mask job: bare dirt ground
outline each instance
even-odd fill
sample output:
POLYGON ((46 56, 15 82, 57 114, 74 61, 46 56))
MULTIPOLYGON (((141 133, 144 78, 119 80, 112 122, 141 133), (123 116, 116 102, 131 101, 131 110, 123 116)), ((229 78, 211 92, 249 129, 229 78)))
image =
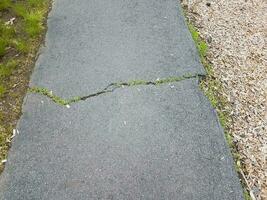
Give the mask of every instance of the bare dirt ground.
POLYGON ((267 0, 217 0, 213 1, 201 0, 182 0, 182 3, 188 12, 187 15, 197 28, 201 35, 208 43, 209 49, 207 58, 214 68, 215 76, 222 84, 223 88, 223 94, 228 100, 231 106, 231 116, 233 120, 230 130, 234 137, 234 141, 241 158, 243 169, 243 174, 253 199, 267 199, 267 133, 266 129, 267 121, 267 48, 266 44, 267 34, 267 0))

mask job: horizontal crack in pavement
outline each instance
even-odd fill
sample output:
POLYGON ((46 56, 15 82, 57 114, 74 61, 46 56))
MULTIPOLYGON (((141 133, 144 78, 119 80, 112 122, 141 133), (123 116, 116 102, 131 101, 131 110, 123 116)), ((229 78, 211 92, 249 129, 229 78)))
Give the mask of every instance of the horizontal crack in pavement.
POLYGON ((171 77, 162 79, 158 79, 154 81, 137 80, 133 80, 128 82, 122 82, 112 83, 102 90, 98 92, 83 96, 74 97, 69 99, 65 99, 53 94, 52 91, 49 90, 45 88, 37 87, 33 87, 29 88, 29 92, 38 94, 43 95, 49 98, 55 103, 59 105, 66 106, 80 101, 84 101, 90 98, 92 98, 106 93, 110 93, 114 91, 119 88, 126 87, 128 87, 140 85, 157 85, 169 83, 182 81, 188 79, 197 78, 203 76, 198 74, 196 75, 186 75, 178 77, 171 77))

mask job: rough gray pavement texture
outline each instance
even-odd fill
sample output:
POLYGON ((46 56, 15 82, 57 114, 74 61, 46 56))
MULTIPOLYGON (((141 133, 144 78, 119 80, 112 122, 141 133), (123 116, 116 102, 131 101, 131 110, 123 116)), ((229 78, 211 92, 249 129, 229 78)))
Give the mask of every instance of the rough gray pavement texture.
MULTIPOLYGON (((177 200, 243 200, 242 192, 228 147, 225 141, 223 131, 218 121, 215 111, 199 89, 197 79, 193 78, 179 82, 157 85, 135 86, 117 89, 116 91, 75 103, 69 108, 56 104, 44 96, 36 94, 27 94, 23 108, 23 114, 17 127, 20 133, 13 141, 5 169, 0 178, 0 200, 35 200, 112 199, 177 200)), ((37 62, 31 85, 46 87, 63 97, 70 97, 93 93, 113 82, 141 79, 149 80, 189 74, 205 74, 185 23, 177 0, 152 0, 148 1, 122 0, 109 1, 99 0, 86 1, 56 0, 49 18, 46 44, 37 62)))
POLYGON ((90 91, 96 91, 112 82, 123 81, 133 79, 154 79, 172 76, 180 76, 188 73, 193 74, 204 74, 204 70, 201 66, 195 47, 185 23, 182 13, 181 8, 176 0, 117 0, 113 1, 95 0, 81 0, 77 1, 69 0, 56 0, 48 20, 48 31, 46 41, 46 48, 43 48, 42 53, 37 63, 34 75, 32 78, 32 85, 42 86, 49 88, 61 96, 67 97, 84 95, 90 91))
POLYGON ((241 192, 236 175, 232 167, 232 161, 224 139, 223 133, 213 110, 198 88, 197 80, 193 79, 169 85, 151 86, 141 86, 121 89, 114 92, 75 104, 69 108, 56 105, 45 97, 32 94, 26 99, 23 116, 18 126, 20 133, 16 138, 11 150, 5 172, 1 179, 1 194, 3 199, 53 199, 57 200, 76 199, 155 199, 208 200, 229 200, 242 199, 241 192))

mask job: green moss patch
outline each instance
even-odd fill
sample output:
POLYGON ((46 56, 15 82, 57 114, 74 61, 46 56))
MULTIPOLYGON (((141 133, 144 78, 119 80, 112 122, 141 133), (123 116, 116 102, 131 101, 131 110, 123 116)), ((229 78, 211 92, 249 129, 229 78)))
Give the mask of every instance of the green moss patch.
MULTIPOLYGON (((219 120, 221 124, 224 129, 225 135, 226 140, 231 150, 235 163, 235 168, 239 175, 242 181, 242 185, 246 188, 245 182, 240 174, 241 172, 242 166, 239 153, 238 152, 234 142, 233 137, 230 131, 230 127, 232 123, 232 119, 230 115, 229 104, 227 100, 222 94, 223 89, 221 84, 219 80, 215 77, 213 68, 206 58, 208 50, 208 46, 206 42, 201 38, 199 33, 192 23, 188 22, 188 27, 194 41, 198 50, 201 61, 203 65, 206 70, 207 74, 200 83, 200 87, 209 100, 212 105, 216 110, 218 114, 219 120)), ((251 200, 248 190, 244 188, 244 196, 246 200, 251 200)))

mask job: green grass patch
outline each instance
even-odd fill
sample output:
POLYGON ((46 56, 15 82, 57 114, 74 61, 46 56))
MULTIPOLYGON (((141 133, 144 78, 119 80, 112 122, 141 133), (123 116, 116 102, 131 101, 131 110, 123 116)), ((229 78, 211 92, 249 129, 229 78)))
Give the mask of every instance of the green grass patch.
POLYGON ((14 60, 12 60, 8 62, 3 64, 0 64, 0 98, 3 97, 6 91, 6 89, 5 82, 7 78, 11 75, 13 71, 16 67, 17 66, 17 62, 14 60))
POLYGON ((25 18, 25 14, 26 15, 28 11, 27 10, 27 5, 26 7, 25 2, 21 3, 11 4, 11 6, 12 10, 18 18, 19 17, 25 18))
POLYGON ((206 61, 205 60, 205 57, 207 53, 208 47, 205 41, 202 40, 196 28, 190 23, 189 22, 188 27, 190 32, 195 43, 197 48, 202 62, 206 61))
POLYGON ((7 77, 11 75, 12 71, 16 68, 17 64, 18 63, 14 60, 12 60, 4 64, 0 64, 0 80, 7 77))
POLYGON ((25 30, 27 34, 31 37, 35 37, 39 35, 43 29, 42 21, 43 19, 43 13, 40 11, 34 11, 26 14, 24 18, 25 18, 25 30))
POLYGON ((15 39, 11 41, 12 45, 18 52, 23 53, 28 53, 30 49, 26 41, 21 39, 15 40, 15 39))
POLYGON ((0 84, 0 97, 4 96, 4 95, 6 91, 6 89, 4 85, 0 84))
POLYGON ((15 34, 15 30, 14 28, 3 24, 3 23, 0 19, 0 57, 4 56, 6 53, 7 52, 7 48, 10 46, 12 38, 14 38, 15 34))
POLYGON ((1 56, 5 55, 6 51, 6 48, 8 44, 7 40, 3 38, 0 38, 0 56, 1 56))
POLYGON ((11 1, 9 0, 1 0, 0 3, 0 11, 5 10, 9 8, 11 4, 11 1))
POLYGON ((23 97, 26 92, 28 79, 36 54, 44 32, 45 17, 48 12, 51 0, 0 0, 0 99, 1 103, 0 108, 0 172, 3 168, 1 160, 6 159, 8 149, 10 145, 9 141, 12 134, 12 129, 15 129, 14 125, 19 116, 23 97))

